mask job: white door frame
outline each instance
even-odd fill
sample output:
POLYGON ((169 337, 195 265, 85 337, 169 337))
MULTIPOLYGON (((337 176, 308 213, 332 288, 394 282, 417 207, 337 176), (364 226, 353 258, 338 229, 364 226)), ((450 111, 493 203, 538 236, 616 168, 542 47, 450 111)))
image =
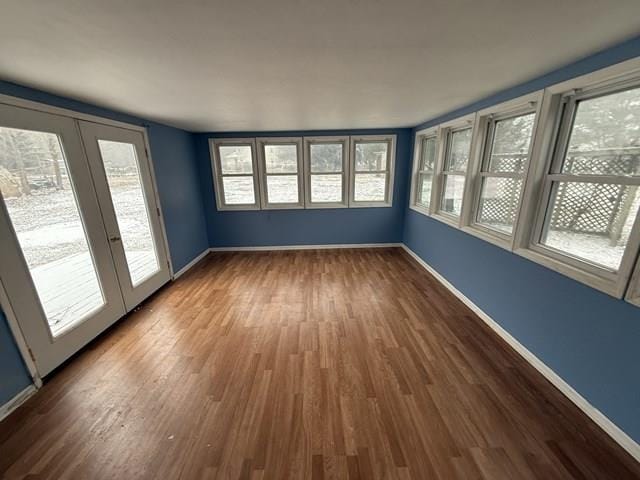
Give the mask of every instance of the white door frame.
MULTIPOLYGON (((171 278, 174 278, 175 274, 173 265, 168 246, 168 241, 162 205, 158 192, 157 183, 147 129, 148 125, 128 123, 51 105, 8 95, 0 94, 0 104, 25 108, 41 112, 54 114, 71 118, 75 120, 84 120, 106 125, 114 126, 142 132, 144 139, 154 196, 159 210, 158 214, 162 236, 161 246, 164 250, 168 261, 171 278)), ((4 314, 9 327, 14 337, 18 349, 36 388, 40 388, 42 384, 42 377, 30 353, 30 349, 5 290, 4 286, 0 281, 0 306, 4 314)))

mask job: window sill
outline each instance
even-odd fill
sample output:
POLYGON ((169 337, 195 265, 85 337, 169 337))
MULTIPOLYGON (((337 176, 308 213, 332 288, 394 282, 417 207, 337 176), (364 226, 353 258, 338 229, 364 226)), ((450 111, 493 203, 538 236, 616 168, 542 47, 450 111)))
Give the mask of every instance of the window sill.
POLYGON ((417 205, 410 205, 410 209, 415 211, 416 212, 428 217, 431 217, 431 214, 429 212, 428 208, 417 205))
POLYGON ((304 205, 298 204, 284 204, 280 205, 276 204, 270 204, 263 206, 261 210, 292 210, 305 209, 304 205))
POLYGON ((251 211, 255 211, 260 210, 260 206, 258 205, 239 205, 237 206, 218 206, 217 205, 216 210, 220 212, 226 212, 251 211))
POLYGON ((441 222, 450 226, 458 230, 461 230, 460 225, 460 218, 441 213, 442 212, 435 212, 429 217, 441 222))
POLYGON ((328 203, 324 204, 320 203, 307 203, 304 208, 307 209, 319 210, 320 209, 344 209, 348 208, 348 204, 328 203))
POLYGON ((349 208, 387 208, 392 207, 392 203, 370 202, 353 202, 349 204, 349 208))
POLYGON ((484 228, 475 224, 462 226, 461 230, 471 235, 508 251, 512 251, 513 245, 513 237, 503 236, 498 233, 494 233, 489 229, 484 228))
POLYGON ((625 285, 618 280, 607 278, 558 260, 537 250, 529 248, 517 248, 513 250, 516 254, 584 284, 616 298, 622 298, 624 293, 625 285))

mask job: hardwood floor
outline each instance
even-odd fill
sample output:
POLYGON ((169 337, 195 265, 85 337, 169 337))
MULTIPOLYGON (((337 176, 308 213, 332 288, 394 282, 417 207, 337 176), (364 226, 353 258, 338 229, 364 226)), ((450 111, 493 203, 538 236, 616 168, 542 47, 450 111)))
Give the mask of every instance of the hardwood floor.
POLYGON ((163 290, 96 341, 49 379, 41 391, 0 425, 0 474, 7 478, 151 479, 208 478, 317 479, 413 478, 426 479, 640 479, 640 466, 484 325, 479 319, 399 249, 351 250, 212 254, 184 277, 163 290))

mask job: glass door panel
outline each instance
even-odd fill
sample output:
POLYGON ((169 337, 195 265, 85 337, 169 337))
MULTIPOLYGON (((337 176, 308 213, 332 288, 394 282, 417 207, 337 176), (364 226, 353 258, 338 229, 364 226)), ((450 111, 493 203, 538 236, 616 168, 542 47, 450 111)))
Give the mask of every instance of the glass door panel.
POLYGON ((27 265, 51 332, 54 337, 86 318, 105 305, 105 301, 79 209, 66 158, 58 135, 51 133, 0 127, 0 190, 21 250, 27 265))
POLYGON ((150 217, 144 195, 135 148, 134 144, 98 139, 98 145, 102 159, 127 263, 132 286, 136 288, 141 282, 159 271, 159 265, 156 248, 150 224, 150 217))
POLYGON ((146 153, 144 137, 140 131, 88 122, 80 121, 80 129, 108 237, 123 296, 128 311, 133 308, 170 279, 170 273, 149 160, 146 153))

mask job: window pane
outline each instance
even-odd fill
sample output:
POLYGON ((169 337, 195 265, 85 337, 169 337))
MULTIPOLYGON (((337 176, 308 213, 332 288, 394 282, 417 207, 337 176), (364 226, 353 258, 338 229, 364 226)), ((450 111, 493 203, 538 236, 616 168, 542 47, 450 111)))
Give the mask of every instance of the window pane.
POLYGON ((385 201, 386 174, 382 173, 376 173, 372 174, 355 174, 355 179, 354 197, 355 201, 373 201, 371 202, 385 201))
POLYGON ((638 186, 569 182, 555 182, 552 191, 552 199, 548 211, 541 243, 571 255, 612 269, 617 270, 629 238, 632 226, 637 214, 640 198, 638 186))
POLYGON ((0 127, 0 190, 51 332, 54 337, 66 327, 80 322, 105 304, 78 206, 62 146, 56 134, 0 127))
POLYGON ((567 152, 563 166, 563 172, 573 174, 640 175, 640 88, 581 101, 578 103, 567 152))
POLYGON ((433 171, 435 167, 436 153, 436 137, 429 137, 422 140, 422 150, 420 170, 425 171, 433 171))
POLYGON ((421 173, 419 175, 417 203, 423 206, 428 207, 430 203, 433 175, 421 173))
POLYGON ((223 177, 222 180, 223 184, 224 200, 225 204, 230 205, 251 205, 255 204, 254 182, 252 176, 239 176, 237 177, 223 177))
POLYGON ((127 263, 132 284, 136 286, 159 270, 159 263, 156 252, 156 248, 150 225, 150 220, 139 172, 137 155, 133 144, 103 140, 97 140, 103 162, 127 263))
POLYGON ((487 170, 493 172, 511 172, 520 173, 524 172, 524 168, 528 154, 533 128, 535 117, 535 113, 528 114, 497 121, 495 124, 493 132, 493 138, 489 160, 489 164, 487 170))
POLYGON ((444 188, 441 205, 441 210, 448 213, 458 216, 460 215, 464 190, 465 177, 461 175, 445 175, 444 180, 444 188))
POLYGON ((463 130, 455 131, 449 134, 449 147, 447 153, 446 166, 445 170, 454 171, 464 171, 466 170, 470 153, 471 137, 471 127, 463 130))
POLYGON ((355 163, 356 171, 381 171, 386 170, 387 165, 388 146, 388 142, 368 142, 364 143, 356 143, 355 150, 355 163))
POLYGON ((311 201, 319 203, 328 202, 342 202, 342 174, 332 175, 311 175, 311 201))
POLYGON ((294 143, 288 145, 265 145, 264 148, 266 169, 267 173, 297 173, 297 147, 294 143))
POLYGON ((298 192, 298 179, 297 175, 279 175, 277 176, 267 176, 267 195, 269 203, 299 203, 298 192))
POLYGON ((341 172, 342 170, 343 158, 343 146, 340 142, 335 144, 310 144, 310 162, 311 172, 315 173, 328 172, 341 172))
POLYGON ((250 174, 253 172, 252 157, 252 150, 250 146, 228 146, 220 145, 218 148, 220 159, 222 174, 250 174))
POLYGON ((522 179, 485 177, 482 184, 477 222, 489 228, 495 229, 502 232, 511 235, 519 202, 522 185, 522 179))

